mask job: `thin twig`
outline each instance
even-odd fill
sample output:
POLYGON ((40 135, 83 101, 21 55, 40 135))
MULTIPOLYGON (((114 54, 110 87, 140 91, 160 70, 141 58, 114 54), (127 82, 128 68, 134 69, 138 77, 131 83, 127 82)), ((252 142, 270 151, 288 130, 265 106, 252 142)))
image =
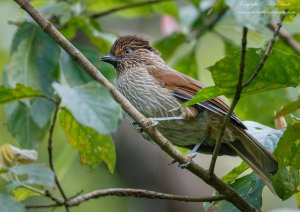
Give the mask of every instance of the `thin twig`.
MULTIPOLYGON (((140 189, 117 188, 113 188, 115 189, 101 189, 75 197, 69 200, 65 203, 66 204, 70 207, 77 206, 82 203, 91 199, 95 199, 100 197, 111 196, 136 197, 134 198, 138 198, 157 199, 166 200, 171 200, 189 202, 212 202, 217 201, 224 200, 227 198, 223 195, 215 196, 199 197, 195 197, 182 195, 176 195, 158 192, 148 190, 140 189)), ((58 206, 62 206, 64 204, 55 203, 49 203, 51 204, 37 205, 31 205, 25 207, 27 208, 46 208, 58 206)))
POLYGON ((19 21, 9 20, 6 22, 10 25, 14 25, 18 27, 20 27, 22 24, 23 23, 19 21))
MULTIPOLYGON (((299 54, 300 54, 300 46, 299 42, 290 35, 286 30, 282 29, 281 29, 278 36, 296 52, 299 54)), ((275 23, 270 22, 267 26, 268 26, 268 28, 274 32, 275 30, 276 32, 277 27, 275 23)))
MULTIPOLYGON (((53 171, 56 185, 60 192, 64 200, 67 201, 67 197, 64 192, 57 177, 54 166, 53 161, 53 153, 52 149, 53 141, 53 135, 55 126, 58 113, 61 100, 60 99, 56 102, 55 109, 51 125, 49 130, 48 145, 48 157, 50 169, 53 171)), ((66 211, 69 211, 68 207, 69 206, 65 205, 66 211)))
POLYGON ((280 17, 280 21, 277 24, 277 29, 274 31, 272 39, 271 39, 265 52, 258 65, 249 78, 243 85, 243 88, 247 87, 256 77, 260 71, 263 67, 265 63, 268 58, 272 48, 274 44, 279 33, 281 26, 282 28, 282 23, 287 14, 287 10, 285 10, 281 13, 280 17))
POLYGON ((248 30, 245 26, 243 29, 242 44, 242 46, 240 64, 240 68, 238 82, 236 86, 236 90, 234 98, 232 103, 221 126, 220 133, 219 133, 217 142, 214 149, 209 169, 209 175, 213 175, 217 158, 219 153, 220 147, 222 142, 226 127, 228 126, 230 119, 231 116, 235 107, 238 102, 239 101, 242 90, 242 86, 244 74, 245 64, 246 53, 247 43, 247 36, 248 30))
POLYGON ((114 99, 120 104, 125 112, 133 118, 133 120, 141 126, 144 132, 147 133, 154 142, 171 157, 180 163, 188 163, 186 170, 187 169, 210 185, 223 195, 226 195, 226 200, 230 201, 234 205, 239 209, 243 211, 257 211, 250 204, 228 185, 215 175, 209 176, 206 170, 176 149, 169 140, 168 140, 154 127, 152 122, 144 116, 119 92, 113 84, 109 82, 93 64, 76 48, 54 27, 52 23, 47 20, 43 15, 32 6, 28 0, 13 0, 17 3, 40 25, 42 29, 66 51, 91 77, 100 83, 109 90, 114 99))
POLYGON ((130 9, 138 7, 146 6, 159 3, 170 1, 173 1, 171 0, 150 0, 148 1, 140 2, 129 4, 124 5, 114 8, 108 10, 100 13, 94 14, 91 15, 90 18, 98 18, 117 12, 123 10, 130 9))

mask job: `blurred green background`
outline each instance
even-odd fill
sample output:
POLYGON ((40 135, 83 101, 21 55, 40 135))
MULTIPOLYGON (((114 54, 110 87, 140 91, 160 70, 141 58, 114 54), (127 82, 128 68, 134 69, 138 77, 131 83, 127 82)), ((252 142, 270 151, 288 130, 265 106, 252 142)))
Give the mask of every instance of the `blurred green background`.
MULTIPOLYGON (((86 192, 102 188, 111 188, 120 187, 139 188, 177 194, 196 195, 194 196, 210 195, 213 191, 210 187, 187 171, 179 169, 176 165, 169 166, 170 159, 157 147, 149 142, 144 141, 124 120, 114 138, 117 151, 117 164, 115 173, 110 175, 103 163, 93 170, 80 165, 78 153, 69 146, 60 127, 56 126, 54 141, 54 163, 59 178, 67 194, 72 196, 79 192, 86 192)), ((72 208, 72 211, 78 211, 147 212, 157 211, 162 212, 179 212, 183 211, 198 212, 203 210, 200 203, 186 203, 171 201, 138 199, 123 197, 106 197, 88 201, 77 207, 72 208)), ((282 89, 243 98, 239 104, 236 111, 241 120, 254 120, 274 127, 272 116, 274 110, 278 110, 283 103, 295 97, 296 93, 295 89, 284 90, 282 89), (282 95, 282 99, 274 98, 282 95), (257 114, 258 110, 263 115, 257 114)), ((126 18, 114 15, 104 17, 100 19, 103 31, 119 34, 137 34, 144 35, 154 41, 163 37, 160 24, 161 16, 157 15, 152 15, 136 18, 126 18)), ((209 73, 206 69, 224 56, 226 47, 220 36, 211 32, 204 35, 196 45, 197 61, 200 80, 210 86, 213 82, 209 73)), ((18 21, 21 10, 12 0, 0 0, 0 70, 4 69, 9 57, 10 45, 17 26, 8 23, 11 21, 18 21)), ((296 206, 294 198, 284 202, 272 194, 265 188, 263 202, 263 211, 292 211, 296 206)), ((234 25, 231 18, 227 17, 216 27, 215 31, 224 34, 239 44, 241 31, 240 27, 234 25)), ((240 163, 240 159, 236 158, 222 157, 217 161, 217 175, 221 176, 240 163)), ((0 144, 9 143, 19 146, 6 129, 6 121, 3 107, 0 107, 0 133, 1 137, 0 144)), ((251 33, 250 46, 259 46, 270 37, 270 32, 266 31, 263 35, 251 33)), ((38 162, 47 164, 48 160, 46 142, 40 142, 38 162)), ((209 164, 210 157, 206 155, 198 155, 195 160, 206 168, 209 164)), ((299 20, 287 27, 290 32, 299 32, 299 20)), ((26 203, 41 203, 40 198, 31 197, 26 203)), ((54 211, 65 211, 62 207, 54 211)), ((185 8, 188 14, 190 8, 185 8)), ((40 209, 34 211, 48 211, 40 209)))

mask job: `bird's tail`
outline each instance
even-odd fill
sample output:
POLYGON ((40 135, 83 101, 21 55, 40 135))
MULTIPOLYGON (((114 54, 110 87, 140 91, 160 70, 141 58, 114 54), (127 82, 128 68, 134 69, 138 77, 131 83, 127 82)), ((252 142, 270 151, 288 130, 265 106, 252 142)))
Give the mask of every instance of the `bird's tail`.
POLYGON ((229 147, 233 149, 261 178, 272 192, 275 193, 272 183, 270 179, 271 174, 275 173, 278 169, 278 165, 276 160, 272 154, 260 143, 254 138, 243 130, 236 127, 236 132, 240 140, 230 143, 228 143, 229 147))

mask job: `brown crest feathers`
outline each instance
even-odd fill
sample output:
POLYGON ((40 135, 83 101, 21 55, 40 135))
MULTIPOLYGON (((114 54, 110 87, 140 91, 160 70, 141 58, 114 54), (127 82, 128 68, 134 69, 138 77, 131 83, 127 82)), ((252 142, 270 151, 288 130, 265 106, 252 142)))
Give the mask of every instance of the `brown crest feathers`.
POLYGON ((116 55, 120 54, 121 50, 122 52, 124 48, 127 47, 134 49, 148 49, 148 50, 153 52, 156 54, 160 55, 160 54, 157 50, 152 47, 149 40, 141 36, 135 35, 127 35, 119 37, 117 40, 116 40, 111 48, 111 54, 116 55))

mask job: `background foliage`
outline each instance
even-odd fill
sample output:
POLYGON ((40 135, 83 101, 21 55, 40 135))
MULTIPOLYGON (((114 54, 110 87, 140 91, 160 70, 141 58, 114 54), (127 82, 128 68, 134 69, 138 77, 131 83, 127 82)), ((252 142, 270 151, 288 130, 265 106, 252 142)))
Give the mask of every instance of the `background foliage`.
MULTIPOLYGON (((21 149, 5 145, 0 147, 1 188, 0 201, 0 211, 25 211, 24 204, 40 201, 41 197, 35 197, 47 189, 59 193, 54 189, 55 181, 53 173, 48 167, 45 150, 54 113, 59 109, 54 138, 55 164, 57 168, 57 173, 68 193, 74 194, 84 188, 91 190, 96 188, 132 184, 123 177, 117 163, 118 159, 112 135, 116 133, 122 119, 121 108, 113 99, 105 88, 94 82, 75 62, 71 57, 40 29, 28 15, 18 11, 13 1, 4 1, 3 5, 9 8, 15 14, 3 16, 8 20, 12 20, 12 24, 2 23, 7 29, 15 29, 14 34, 4 31, 0 32, 3 38, 3 50, 10 43, 10 53, 1 50, 0 64, 3 68, 3 84, 0 88, 0 102, 5 113, 4 125, 1 130, 4 136, 2 143, 11 143, 21 149), (25 152, 20 149, 38 150, 39 156, 38 162, 35 162, 35 152, 25 152), (102 166, 101 161, 107 166, 107 170, 102 166), (88 167, 80 167, 79 163, 88 167), (68 183, 68 178, 74 178, 68 183)), ((221 95, 229 98, 233 97, 238 76, 240 55, 240 39, 242 26, 247 26, 250 31, 246 62, 246 79, 254 70, 263 54, 266 43, 272 36, 266 26, 270 21, 277 21, 279 15, 264 15, 253 11, 276 11, 288 8, 290 12, 286 21, 291 23, 285 27, 296 40, 300 41, 299 29, 295 27, 300 21, 296 16, 300 7, 298 1, 260 1, 248 0, 243 3, 236 0, 215 1, 205 0, 164 1, 110 13, 110 9, 140 2, 132 0, 121 1, 77 0, 62 1, 58 0, 33 0, 32 3, 95 65, 111 82, 115 82, 116 76, 111 66, 100 61, 99 57, 108 53, 111 45, 119 34, 134 33, 144 34, 154 40, 154 44, 168 64, 175 69, 200 80, 209 86, 198 94, 194 102, 201 101, 221 95), (137 24, 145 25, 145 28, 131 28, 137 24), (213 20, 217 20, 215 26, 207 27, 213 20)), ((246 88, 236 110, 240 118, 254 120, 270 127, 274 127, 274 111, 280 111, 278 116, 286 116, 288 126, 274 153, 279 162, 279 171, 272 179, 278 196, 284 200, 291 198, 286 204, 291 207, 297 207, 293 195, 299 195, 299 135, 298 113, 299 103, 297 87, 299 83, 300 67, 300 56, 289 46, 279 39, 262 71, 250 86, 246 88)), ((263 182, 253 173, 241 175, 247 169, 243 163, 223 178, 255 207, 261 208, 263 203, 262 193, 264 186, 263 182)), ((99 205, 111 211, 124 211, 122 205, 126 200, 97 200, 99 205)), ((223 211, 231 211, 235 208, 229 203, 222 201, 212 205, 223 211)), ((132 205, 128 200, 127 205, 128 212, 148 208, 136 202, 132 205)), ((93 203, 87 203, 85 209, 94 207, 93 203)), ((128 172, 136 167, 127 165, 128 172)), ((168 207, 164 206, 159 211, 167 211, 168 207)), ((80 206, 78 210, 83 210, 84 206, 80 206)), ((212 207, 207 203, 204 207, 212 207)), ((154 172, 159 168, 155 167, 154 172)))

